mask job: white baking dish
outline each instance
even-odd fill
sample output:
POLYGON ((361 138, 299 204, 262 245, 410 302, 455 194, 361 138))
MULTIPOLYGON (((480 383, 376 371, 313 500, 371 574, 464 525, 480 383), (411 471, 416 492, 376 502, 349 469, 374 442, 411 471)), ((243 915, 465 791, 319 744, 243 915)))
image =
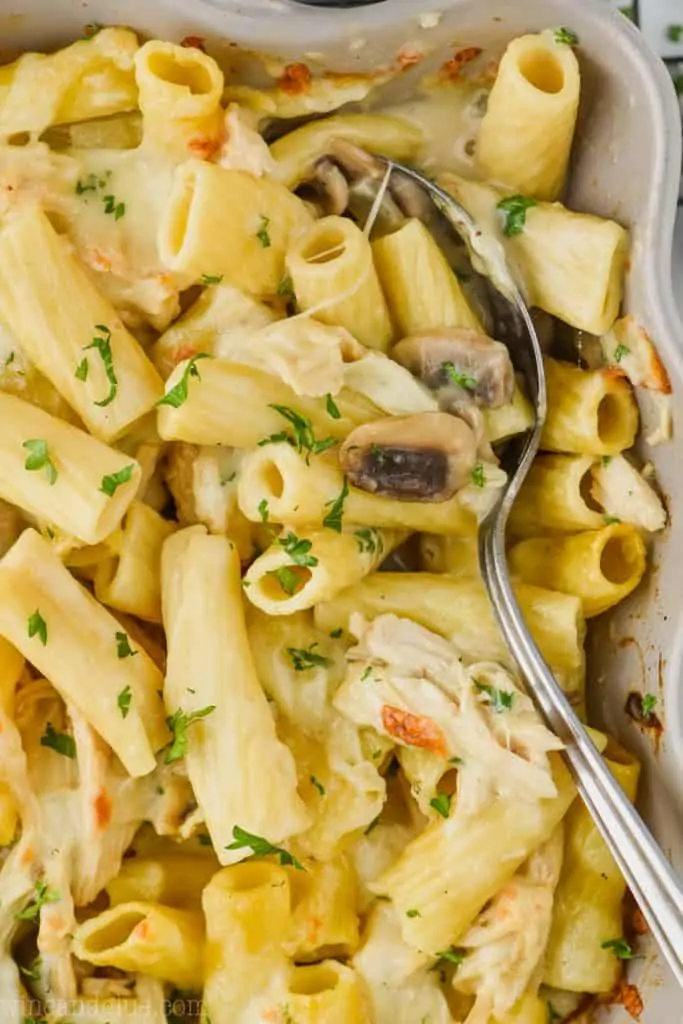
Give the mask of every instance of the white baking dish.
MULTIPOLYGON (((389 62, 402 45, 409 44, 446 55, 451 44, 481 46, 496 54, 511 36, 549 26, 568 25, 579 35, 584 94, 569 203, 581 209, 617 218, 631 229, 634 242, 626 309, 637 316, 650 332, 670 372, 675 395, 683 388, 683 330, 674 306, 671 277, 671 244, 680 169, 680 113, 667 72, 628 20, 598 0, 385 0, 372 6, 339 11, 294 5, 287 0, 64 0, 2 0, 0 36, 4 47, 46 49, 79 36, 85 22, 129 25, 145 33, 176 40, 190 34, 226 40, 286 57, 320 56, 336 70, 371 69, 389 62)), ((590 639, 590 677, 593 683, 593 709, 612 733, 637 752, 646 764, 641 806, 664 847, 683 872, 683 692, 679 686, 683 657, 683 595, 680 583, 683 541, 671 528, 657 544, 654 568, 647 583, 606 622, 597 620, 590 639), (660 690, 666 728, 658 754, 625 714, 624 702, 630 689, 660 690)), ((639 985, 645 1003, 644 1024, 683 1024, 683 996, 664 967, 651 957, 631 964, 630 979, 639 985)), ((683 497, 683 461, 674 443, 647 451, 675 516, 683 497)), ((618 1024, 630 1019, 621 1007, 600 1011, 598 1020, 618 1024)), ((643 399, 644 437, 656 422, 658 412, 643 399)))

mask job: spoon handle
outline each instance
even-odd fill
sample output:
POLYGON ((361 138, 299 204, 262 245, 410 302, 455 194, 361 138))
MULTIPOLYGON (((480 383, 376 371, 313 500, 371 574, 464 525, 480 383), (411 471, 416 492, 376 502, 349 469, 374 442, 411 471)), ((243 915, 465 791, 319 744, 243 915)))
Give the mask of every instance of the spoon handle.
POLYGON ((483 523, 480 530, 480 566, 494 612, 505 640, 549 726, 566 743, 565 756, 576 782, 578 790, 636 899, 660 948, 679 984, 683 987, 683 885, 640 816, 626 796, 596 749, 544 660, 526 626, 510 582, 504 546, 505 514, 492 521, 483 523))

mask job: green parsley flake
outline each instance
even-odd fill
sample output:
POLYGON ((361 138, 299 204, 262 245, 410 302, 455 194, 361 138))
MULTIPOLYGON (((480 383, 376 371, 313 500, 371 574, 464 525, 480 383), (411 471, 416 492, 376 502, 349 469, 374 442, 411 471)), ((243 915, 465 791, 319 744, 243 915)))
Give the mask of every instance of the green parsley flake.
POLYGON ((132 692, 130 686, 128 685, 118 694, 117 701, 117 705, 123 718, 126 719, 129 713, 132 699, 132 692))
POLYGON ((59 893, 54 891, 49 890, 47 883, 38 880, 35 884, 36 897, 33 902, 28 905, 25 909, 15 915, 16 920, 34 921, 38 919, 41 908, 47 904, 59 901, 61 897, 59 893))
POLYGON ((666 32, 666 36, 668 40, 674 43, 682 42, 683 38, 683 25, 679 24, 671 24, 667 26, 666 32))
POLYGON ((336 404, 331 394, 328 393, 326 401, 326 409, 329 416, 333 419, 338 420, 342 417, 339 409, 336 404))
POLYGON ((225 847, 228 850, 251 848, 253 856, 261 857, 275 854, 279 859, 280 864, 284 866, 291 866, 299 870, 304 870, 303 866, 290 852, 283 848, 270 843, 267 839, 250 833, 236 825, 232 831, 234 842, 225 847))
POLYGON ((471 472, 471 478, 473 485, 479 488, 484 488, 486 481, 483 463, 479 462, 471 472))
POLYGON ((289 274, 285 274, 282 278, 278 285, 276 294, 280 297, 294 298, 294 288, 292 279, 289 274))
POLYGON ((642 696, 641 707, 643 717, 647 719, 652 717, 658 703, 658 697, 652 694, 647 694, 642 696))
POLYGON ((89 368, 88 359, 84 358, 78 365, 75 372, 75 378, 83 382, 87 380, 89 368))
POLYGON ((269 436, 258 442, 258 446, 285 441, 297 449, 300 454, 306 452, 306 462, 309 462, 311 454, 320 454, 336 444, 335 438, 329 437, 321 441, 315 439, 313 427, 311 420, 294 410, 282 405, 270 404, 269 408, 273 409, 291 424, 294 433, 294 437, 285 430, 269 436))
POLYGON ((22 447, 29 453, 24 464, 25 469, 29 471, 37 471, 45 468, 47 476, 50 485, 54 485, 58 477, 58 473, 49 453, 47 442, 43 439, 30 439, 22 442, 22 447))
POLYGON ((329 634, 330 637, 336 639, 343 637, 343 627, 339 627, 336 629, 331 631, 329 634))
POLYGON ((77 195, 82 195, 85 193, 92 191, 94 192, 106 186, 107 181, 111 176, 111 170, 104 172, 103 178, 94 173, 90 173, 82 180, 78 180, 75 187, 75 191, 77 195))
POLYGON ((373 528, 360 528, 354 531, 354 536, 356 537, 360 552, 364 554, 375 554, 382 555, 384 550, 382 536, 380 532, 373 528))
POLYGON ((18 964, 19 970, 22 975, 33 981, 39 981, 41 977, 42 960, 40 956, 36 956, 28 967, 18 964))
POLYGON ((616 347, 614 353, 614 360, 616 363, 620 363, 624 357, 630 353, 630 348, 625 345, 620 343, 616 347))
POLYGON ((442 791, 438 791, 436 796, 430 801, 430 805, 439 815, 445 819, 449 818, 452 796, 442 791))
POLYGON ((620 518, 607 514, 603 516, 603 521, 606 526, 608 526, 621 523, 620 518))
POLYGON ((487 696, 488 700, 488 704, 492 711, 496 714, 512 709, 514 701, 514 692, 506 691, 497 688, 488 684, 475 680, 474 684, 477 690, 487 696))
POLYGON ((202 274, 200 280, 201 285, 205 286, 216 285, 220 284, 223 280, 223 275, 218 275, 202 274))
POLYGON ((259 514, 263 523, 267 523, 269 518, 269 514, 268 501, 264 498, 259 502, 258 509, 259 514))
POLYGON ((554 31, 554 39, 557 44, 565 44, 569 46, 576 46, 580 43, 578 37, 572 30, 565 27, 560 27, 554 31))
POLYGON ((286 535, 282 535, 278 537, 276 543, 283 548, 295 564, 304 567, 314 567, 318 565, 318 558, 309 554, 312 547, 312 542, 307 539, 300 539, 293 532, 289 531, 286 535))
POLYGON ((266 574, 275 578, 278 582, 282 591, 289 596, 293 596, 302 581, 295 569, 289 566, 283 566, 270 571, 266 574))
POLYGON ((464 765, 465 761, 461 758, 456 756, 449 759, 448 763, 458 767, 464 765))
POLYGON ((432 969, 443 967, 446 963, 458 966, 464 962, 466 955, 466 951, 452 945, 448 950, 440 951, 435 954, 437 961, 432 969))
POLYGON ((455 363, 451 361, 443 362, 441 368, 445 373, 449 381, 461 388, 465 390, 473 392, 477 386, 477 381, 475 377, 459 370, 455 363))
POLYGON ((186 754, 188 743, 188 729, 198 721, 205 718, 216 710, 216 705, 210 705, 192 712, 188 713, 179 708, 172 716, 167 717, 166 722, 173 736, 172 742, 165 759, 165 763, 169 764, 180 759, 186 754))
POLYGON ((107 195, 103 197, 104 209, 105 214, 109 215, 113 215, 115 221, 120 220, 125 215, 126 209, 125 203, 117 201, 114 195, 107 195))
POLYGON ((76 747, 74 738, 70 734, 56 732, 52 724, 48 722, 45 733, 40 740, 40 745, 47 748, 51 749, 60 754, 71 759, 75 759, 76 755, 76 747))
POLYGON ((636 958, 631 946, 626 940, 622 938, 603 941, 600 948, 612 951, 617 958, 621 960, 630 960, 636 958))
POLYGON ((125 632, 120 632, 116 631, 115 636, 117 647, 117 655, 119 659, 123 659, 127 657, 131 657, 137 655, 138 651, 131 648, 128 636, 125 632))
POLYGON ((342 527, 342 519, 345 501, 349 493, 348 481, 344 479, 343 487, 337 498, 332 501, 325 503, 325 507, 330 509, 323 519, 322 526, 341 533, 342 527))
POLYGON ((270 218, 260 214, 259 223, 259 228, 256 235, 263 248, 267 248, 271 247, 271 239, 268 230, 270 222, 270 218))
POLYGON ((197 837, 199 844, 204 847, 211 847, 213 846, 211 838, 207 833, 198 833, 197 837))
POLYGON ((83 347, 85 351, 92 349, 97 350, 101 357, 109 386, 109 393, 105 398, 94 403, 100 407, 106 407, 115 399, 118 389, 118 382, 114 367, 111 346, 111 330, 105 325, 95 325, 95 330, 100 333, 94 337, 89 345, 83 347))
POLYGON ((313 649, 320 645, 316 642, 311 644, 308 648, 302 649, 288 647, 286 650, 292 661, 295 671, 299 672, 309 670, 315 667, 326 667, 332 663, 330 659, 319 654, 313 649))
POLYGON ((132 463, 113 474, 103 476, 99 490, 109 497, 113 496, 118 488, 131 480, 133 472, 136 465, 132 463))
POLYGON ((533 198, 517 194, 503 199, 497 203, 497 208, 505 213, 505 222, 503 228, 503 233, 508 237, 513 237, 522 233, 526 222, 526 215, 528 209, 537 205, 537 201, 533 198))
POLYGON ((368 665, 364 670, 360 677, 360 681, 366 681, 369 677, 372 671, 372 666, 368 665))
POLYGON ((28 619, 28 637, 32 638, 37 635, 43 646, 47 646, 48 632, 47 624, 37 609, 28 619))
POLYGON ((158 406, 167 405, 177 409, 184 404, 188 398, 189 379, 194 378, 201 380, 196 364, 199 360, 210 357, 209 353, 198 353, 188 361, 180 379, 157 403, 158 406))
POLYGON ((421 916, 420 911, 416 909, 410 909, 405 912, 407 917, 412 919, 421 916))
POLYGON ((324 797, 326 792, 324 787, 316 777, 317 776, 310 774, 310 780, 311 784, 317 789, 321 797, 324 797))

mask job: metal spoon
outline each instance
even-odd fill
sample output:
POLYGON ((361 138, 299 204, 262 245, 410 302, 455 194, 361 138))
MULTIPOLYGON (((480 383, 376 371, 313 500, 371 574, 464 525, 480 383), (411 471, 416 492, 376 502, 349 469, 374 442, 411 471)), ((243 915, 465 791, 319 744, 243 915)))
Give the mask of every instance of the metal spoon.
POLYGON ((549 669, 527 627, 511 585, 505 551, 505 534, 508 515, 539 449, 547 408, 545 373, 541 347, 528 310, 508 268, 503 248, 497 240, 485 235, 460 204, 452 196, 418 172, 380 157, 393 176, 402 176, 421 187, 466 245, 474 268, 486 284, 493 336, 507 343, 514 366, 523 375, 528 395, 535 407, 535 426, 515 444, 507 449, 504 461, 509 481, 479 529, 479 559, 481 572, 495 616, 507 645, 519 667, 548 726, 566 744, 564 753, 582 798, 620 868, 679 984, 683 987, 683 885, 640 816, 611 773, 549 669))

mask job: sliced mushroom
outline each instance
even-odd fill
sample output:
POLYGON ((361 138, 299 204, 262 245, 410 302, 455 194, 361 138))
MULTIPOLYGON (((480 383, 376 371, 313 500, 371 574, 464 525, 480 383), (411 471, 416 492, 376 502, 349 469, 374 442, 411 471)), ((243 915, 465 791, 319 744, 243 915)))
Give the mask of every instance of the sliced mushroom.
POLYGON ((405 338, 393 347, 391 357, 408 369, 432 390, 442 390, 446 407, 459 403, 468 398, 480 406, 494 408, 509 403, 513 396, 515 380, 513 367, 506 346, 473 329, 461 328, 444 328, 405 338))
POLYGON ((347 438, 340 451, 340 464, 349 481, 360 489, 399 500, 440 502, 448 499, 469 482, 477 460, 477 442, 473 431, 463 420, 445 413, 429 412, 405 417, 390 417, 357 427, 347 438))
POLYGON ((312 201, 323 215, 341 215, 346 211, 349 199, 349 188, 347 179, 336 163, 327 157, 323 157, 316 162, 314 176, 298 191, 302 198, 312 201))
POLYGON ((338 138, 333 141, 329 156, 342 168, 348 180, 353 181, 370 178, 381 181, 386 172, 386 165, 376 157, 345 139, 338 138))

